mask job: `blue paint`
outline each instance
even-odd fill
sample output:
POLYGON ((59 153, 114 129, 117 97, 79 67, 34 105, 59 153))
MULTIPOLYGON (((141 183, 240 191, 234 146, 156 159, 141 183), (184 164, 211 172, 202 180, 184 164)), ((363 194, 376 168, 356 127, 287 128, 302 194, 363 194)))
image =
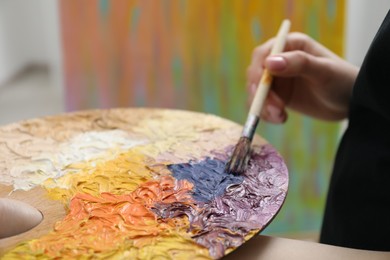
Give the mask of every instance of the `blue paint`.
POLYGON ((183 78, 183 73, 184 75, 183 68, 183 63, 180 57, 181 56, 175 55, 172 60, 171 67, 172 67, 172 71, 171 69, 173 75, 174 85, 175 89, 178 91, 183 88, 184 81, 183 78))
POLYGON ((261 37, 262 39, 262 34, 261 25, 259 20, 258 17, 254 17, 256 18, 253 18, 251 24, 252 34, 255 41, 256 42, 260 42, 261 37))
POLYGON ((197 230, 192 238, 196 243, 209 249, 210 256, 214 259, 218 259, 223 256, 227 248, 232 248, 242 244, 249 232, 260 231, 271 221, 280 208, 286 196, 288 181, 288 173, 282 158, 271 145, 258 146, 254 145, 248 165, 247 170, 240 176, 231 175, 224 172, 225 164, 225 159, 220 160, 208 158, 200 162, 194 162, 178 164, 168 166, 175 178, 180 180, 184 179, 194 184, 193 198, 196 200, 195 207, 186 201, 173 203, 155 203, 152 209, 155 214, 164 219, 187 215, 190 225, 189 230, 197 230), (197 203, 199 201, 207 203, 197 203))
POLYGON ((236 176, 225 172, 224 170, 226 162, 216 159, 205 158, 205 160, 195 163, 191 162, 187 163, 169 165, 168 169, 172 171, 175 178, 182 181, 184 179, 194 184, 192 197, 197 201, 204 202, 209 202, 225 193, 226 188, 232 185, 236 185, 242 183, 243 179, 243 176, 236 176))
POLYGON ((102 16, 106 16, 108 14, 109 6, 109 1, 107 0, 99 0, 99 8, 100 12, 104 15, 102 16))
POLYGON ((220 107, 218 104, 217 99, 218 101, 217 89, 216 87, 210 86, 210 80, 212 77, 211 71, 213 71, 212 66, 208 65, 206 65, 201 69, 200 80, 201 80, 202 96, 203 106, 205 110, 205 112, 214 114, 218 114, 220 113, 219 108, 220 107))
POLYGON ((333 21, 331 22, 335 21, 337 13, 337 5, 336 0, 328 0, 327 3, 327 12, 329 20, 333 21))
POLYGON ((131 11, 130 21, 130 25, 129 27, 131 32, 136 33, 139 24, 140 16, 140 8, 138 7, 134 7, 131 11))
POLYGON ((312 8, 308 10, 308 14, 307 18, 305 31, 313 38, 316 40, 319 40, 320 36, 320 30, 319 32, 320 25, 319 27, 320 21, 319 12, 316 8, 312 8))

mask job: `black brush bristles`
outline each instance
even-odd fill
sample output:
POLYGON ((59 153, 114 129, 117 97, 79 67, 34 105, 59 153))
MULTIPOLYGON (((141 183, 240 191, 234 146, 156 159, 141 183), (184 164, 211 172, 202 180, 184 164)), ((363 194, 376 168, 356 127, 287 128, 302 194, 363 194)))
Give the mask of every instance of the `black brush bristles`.
MULTIPOLYGON (((273 78, 270 72, 266 68, 261 77, 250 108, 247 119, 240 138, 234 150, 230 160, 226 165, 225 172, 238 175, 244 173, 248 163, 250 154, 251 142, 254 136, 257 125, 259 121, 262 108, 267 96, 272 83, 273 78)), ((286 19, 282 23, 278 32, 273 46, 271 51, 271 55, 279 53, 283 51, 288 33, 291 25, 290 21, 286 19)))
POLYGON ((239 141, 238 142, 235 147, 231 157, 225 167, 225 172, 232 174, 239 175, 243 173, 246 169, 249 160, 251 147, 251 140, 247 137, 240 137, 239 141))

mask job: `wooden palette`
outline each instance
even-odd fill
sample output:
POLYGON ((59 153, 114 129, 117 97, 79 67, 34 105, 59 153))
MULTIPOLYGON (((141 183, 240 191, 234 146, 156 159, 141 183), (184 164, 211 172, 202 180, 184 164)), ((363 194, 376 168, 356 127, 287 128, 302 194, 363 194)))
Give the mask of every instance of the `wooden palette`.
POLYGON ((27 232, 8 238, 0 239, 0 253, 6 257, 22 258, 27 256, 76 258, 81 256, 152 259, 152 257, 190 259, 216 259, 228 254, 265 228, 277 214, 285 199, 288 186, 288 172, 283 160, 273 147, 260 137, 256 136, 248 169, 242 176, 227 175, 223 169, 240 134, 242 127, 230 121, 211 115, 186 111, 138 108, 85 111, 24 121, 0 127, 0 152, 4 160, 0 160, 0 196, 19 200, 27 203, 41 211, 44 217, 40 224, 27 232))

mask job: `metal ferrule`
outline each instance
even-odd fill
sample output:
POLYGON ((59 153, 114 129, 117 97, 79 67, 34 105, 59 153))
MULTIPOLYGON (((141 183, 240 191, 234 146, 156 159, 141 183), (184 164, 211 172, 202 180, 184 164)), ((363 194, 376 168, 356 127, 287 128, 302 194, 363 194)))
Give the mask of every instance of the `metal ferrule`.
POLYGON ((255 115, 250 114, 247 119, 242 132, 242 137, 246 137, 252 140, 258 123, 259 121, 259 117, 255 115))

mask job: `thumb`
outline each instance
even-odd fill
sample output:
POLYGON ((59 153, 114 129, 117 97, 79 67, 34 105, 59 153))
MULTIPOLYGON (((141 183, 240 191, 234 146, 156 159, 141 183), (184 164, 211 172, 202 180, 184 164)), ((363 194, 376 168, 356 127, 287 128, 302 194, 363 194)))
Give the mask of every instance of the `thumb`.
POLYGON ((267 57, 265 63, 265 67, 274 75, 282 77, 303 76, 318 75, 324 68, 324 64, 321 63, 319 58, 302 51, 292 51, 290 52, 285 52, 280 54, 267 57))

